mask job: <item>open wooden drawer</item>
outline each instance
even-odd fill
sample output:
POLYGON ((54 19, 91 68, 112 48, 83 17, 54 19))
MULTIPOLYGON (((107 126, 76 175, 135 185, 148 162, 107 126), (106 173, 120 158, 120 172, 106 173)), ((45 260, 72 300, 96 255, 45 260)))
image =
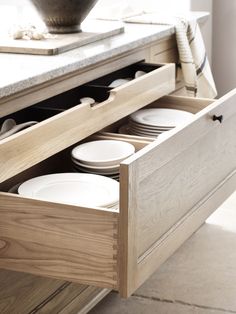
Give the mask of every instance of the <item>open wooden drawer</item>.
MULTIPOLYGON (((135 291, 205 220, 236 188, 236 142, 235 138, 236 128, 236 90, 217 101, 167 96, 149 106, 181 108, 196 113, 194 120, 186 125, 177 128, 166 137, 152 141, 121 135, 122 138, 137 144, 138 151, 120 164, 120 210, 92 208, 84 208, 24 198, 10 193, 0 192, 0 267, 8 269, 69 280, 118 290, 121 296, 126 297, 135 291)), ((56 162, 51 158, 29 170, 24 178, 55 170, 56 162)), ((121 137, 110 133, 103 134, 101 138, 121 137)), ((58 155, 62 171, 67 171, 62 166, 64 157, 58 155)), ((1 187, 4 192, 9 186, 9 182, 4 182, 1 187)))
POLYGON ((0 182, 1 182, 73 144, 91 134, 131 113, 174 90, 175 86, 175 68, 174 64, 160 65, 148 64, 139 62, 114 72, 104 77, 104 81, 111 81, 119 78, 123 78, 128 75, 133 77, 136 71, 141 70, 147 73, 141 77, 134 79, 126 84, 113 89, 106 86, 88 86, 83 86, 64 93, 53 98, 42 102, 31 108, 24 109, 22 114, 26 119, 30 110, 30 120, 38 120, 39 109, 54 107, 50 109, 59 109, 59 113, 55 110, 51 111, 53 116, 48 118, 33 126, 0 141, 0 182), (95 107, 88 104, 78 105, 80 98, 85 96, 94 97, 98 103, 95 107), (32 110, 36 110, 33 116, 32 110), (87 89, 87 94, 83 91, 87 89))

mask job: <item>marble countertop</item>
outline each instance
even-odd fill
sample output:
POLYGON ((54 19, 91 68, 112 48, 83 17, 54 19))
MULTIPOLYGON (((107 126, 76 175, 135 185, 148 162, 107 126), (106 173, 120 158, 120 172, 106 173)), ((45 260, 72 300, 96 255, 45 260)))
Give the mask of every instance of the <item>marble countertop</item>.
MULTIPOLYGON (((0 98, 12 95, 23 90, 72 72, 97 63, 120 54, 156 41, 175 33, 174 26, 159 25, 137 24, 125 23, 125 32, 121 34, 105 39, 96 42, 55 56, 42 56, 4 53, 0 53, 0 98)), ((193 12, 188 17, 196 16, 199 22, 203 22, 207 19, 209 14, 206 12, 193 12)))

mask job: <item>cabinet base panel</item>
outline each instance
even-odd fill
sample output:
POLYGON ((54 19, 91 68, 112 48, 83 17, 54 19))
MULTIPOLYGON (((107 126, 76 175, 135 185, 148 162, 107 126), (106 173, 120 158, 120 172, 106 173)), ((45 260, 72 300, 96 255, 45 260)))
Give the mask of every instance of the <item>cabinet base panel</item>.
POLYGON ((37 314, 41 313, 50 314, 54 313, 67 314, 86 314, 111 291, 107 289, 98 288, 91 286, 76 284, 64 281, 47 278, 33 276, 28 274, 9 271, 4 270, 0 270, 0 313, 3 314, 15 313, 28 314, 37 314))

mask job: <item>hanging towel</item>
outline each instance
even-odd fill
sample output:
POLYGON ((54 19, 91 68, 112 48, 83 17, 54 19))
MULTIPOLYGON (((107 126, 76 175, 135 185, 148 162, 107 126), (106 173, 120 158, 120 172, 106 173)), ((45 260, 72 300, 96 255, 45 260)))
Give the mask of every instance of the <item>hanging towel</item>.
POLYGON ((196 19, 187 20, 186 18, 178 16, 169 16, 156 13, 144 13, 144 14, 125 19, 125 22, 134 23, 154 24, 165 25, 171 25, 175 26, 176 34, 176 38, 180 61, 187 94, 192 97, 201 97, 216 98, 217 93, 209 62, 206 54, 205 47, 201 32, 196 19))

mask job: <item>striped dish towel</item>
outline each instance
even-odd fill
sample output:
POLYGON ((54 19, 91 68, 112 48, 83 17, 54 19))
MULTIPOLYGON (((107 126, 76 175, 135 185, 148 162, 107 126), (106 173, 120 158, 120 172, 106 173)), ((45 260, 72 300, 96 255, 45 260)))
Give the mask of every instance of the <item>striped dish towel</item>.
POLYGON ((172 17, 163 15, 156 13, 144 13, 144 14, 125 19, 125 22, 134 23, 154 24, 165 25, 174 25, 176 30, 176 38, 180 61, 187 94, 192 97, 203 97, 216 98, 217 92, 211 70, 206 53, 204 44, 200 29, 196 20, 196 19, 187 20, 185 17, 172 17))

